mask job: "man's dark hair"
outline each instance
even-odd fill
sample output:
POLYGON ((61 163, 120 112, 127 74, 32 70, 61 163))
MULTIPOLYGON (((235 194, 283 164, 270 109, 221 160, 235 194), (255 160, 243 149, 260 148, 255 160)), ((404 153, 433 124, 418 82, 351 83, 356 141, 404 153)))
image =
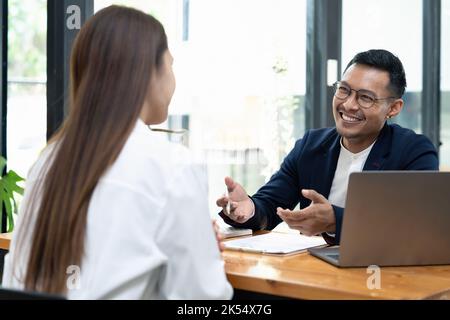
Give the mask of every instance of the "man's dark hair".
POLYGON ((404 68, 399 58, 390 52, 386 50, 377 49, 373 49, 364 52, 358 53, 349 63, 346 68, 344 72, 351 66, 354 64, 366 65, 381 70, 389 72, 390 80, 388 88, 392 93, 395 97, 400 98, 403 96, 407 84, 406 79, 404 68))

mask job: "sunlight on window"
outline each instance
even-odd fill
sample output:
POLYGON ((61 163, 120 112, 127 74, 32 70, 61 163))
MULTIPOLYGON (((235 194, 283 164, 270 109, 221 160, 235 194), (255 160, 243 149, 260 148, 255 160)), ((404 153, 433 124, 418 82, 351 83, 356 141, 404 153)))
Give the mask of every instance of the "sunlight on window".
POLYGON ((405 105, 402 111, 395 121, 407 128, 412 129, 419 133, 421 129, 421 103, 422 81, 422 0, 343 0, 342 51, 342 70, 344 70, 347 64, 356 53, 372 49, 387 49, 399 57, 405 68, 407 83, 407 88, 404 97, 405 105))
POLYGON ((24 1, 16 0, 9 0, 8 55, 8 101, 7 130, 7 148, 8 168, 14 170, 25 178, 29 169, 36 160, 39 153, 46 145, 46 127, 47 123, 46 114, 46 43, 47 21, 47 0, 24 1))
POLYGON ((251 0, 201 0, 115 1, 95 0, 96 11, 110 4, 122 4, 140 9, 152 14, 162 22, 168 35, 169 46, 175 59, 174 70, 177 80, 177 88, 170 109, 169 121, 162 126, 178 129, 182 127, 189 130, 188 137, 184 139, 193 151, 202 155, 208 165, 210 189, 210 208, 212 213, 217 211, 214 200, 224 193, 224 177, 230 175, 243 185, 249 194, 255 192, 278 168, 284 157, 304 131, 304 107, 306 60, 306 1, 270 0, 265 1, 251 0))

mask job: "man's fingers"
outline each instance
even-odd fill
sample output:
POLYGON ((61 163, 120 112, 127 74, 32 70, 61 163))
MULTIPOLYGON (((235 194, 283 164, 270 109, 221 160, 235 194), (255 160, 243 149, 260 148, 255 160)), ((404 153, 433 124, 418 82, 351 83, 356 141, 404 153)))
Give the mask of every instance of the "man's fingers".
POLYGON ((305 219, 314 218, 316 211, 316 207, 314 206, 309 206, 297 212, 301 215, 302 215, 305 219))
POLYGON ((224 196, 220 198, 216 201, 216 205, 219 207, 225 207, 227 205, 228 201, 228 197, 224 196))
POLYGON ((328 201, 324 196, 314 190, 310 190, 304 189, 302 191, 303 196, 308 199, 315 203, 327 203, 328 201))
POLYGON ((294 212, 288 209, 284 209, 279 207, 278 209, 277 207, 277 213, 280 213, 289 214, 291 213, 294 212))
POLYGON ((277 208, 277 213, 283 220, 296 221, 303 221, 314 217, 316 209, 314 206, 309 206, 304 209, 297 211, 288 210, 288 209, 277 208))
MULTIPOLYGON (((229 198, 224 196, 224 197, 219 198, 216 202, 216 205, 220 207, 226 207, 228 205, 229 199, 229 198)), ((231 208, 232 210, 238 207, 238 202, 234 202, 232 201, 230 202, 231 208)))
POLYGON ((226 177, 225 179, 225 183, 227 187, 228 191, 228 192, 232 192, 234 190, 236 183, 234 181, 231 177, 226 177))
POLYGON ((245 219, 245 215, 239 207, 239 206, 238 202, 230 202, 230 212, 228 212, 226 204, 221 206, 222 208, 223 213, 231 219, 237 222, 243 222, 245 219))
POLYGON ((301 211, 296 211, 286 210, 281 208, 277 208, 277 213, 283 221, 284 220, 290 227, 292 224, 296 224, 305 220, 308 218, 308 214, 302 214, 301 211))
POLYGON ((236 202, 231 202, 231 212, 230 217, 231 217, 238 222, 241 220, 243 220, 245 218, 245 214, 243 213, 241 208, 238 207, 238 203, 236 202))

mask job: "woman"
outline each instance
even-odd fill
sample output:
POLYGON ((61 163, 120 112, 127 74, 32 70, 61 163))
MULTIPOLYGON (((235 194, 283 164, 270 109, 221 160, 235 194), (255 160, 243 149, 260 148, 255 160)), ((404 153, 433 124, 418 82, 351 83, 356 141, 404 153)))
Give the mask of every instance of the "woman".
POLYGON ((6 259, 3 286, 66 296, 72 299, 227 299, 232 296, 232 289, 227 281, 208 212, 206 178, 204 171, 182 147, 170 144, 157 133, 151 132, 147 126, 165 122, 175 86, 171 57, 163 27, 155 18, 136 10, 115 5, 97 12, 81 29, 74 44, 71 59, 71 84, 70 113, 63 127, 43 153, 29 173, 26 190, 10 251, 6 259))

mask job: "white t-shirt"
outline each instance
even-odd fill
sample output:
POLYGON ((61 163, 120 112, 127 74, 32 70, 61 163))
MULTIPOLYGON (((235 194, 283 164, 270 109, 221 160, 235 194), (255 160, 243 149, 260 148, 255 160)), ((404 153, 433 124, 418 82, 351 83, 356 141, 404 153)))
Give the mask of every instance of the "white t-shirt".
POLYGON ((348 182, 350 174, 354 172, 362 172, 366 161, 375 142, 367 148, 360 152, 355 154, 346 149, 343 144, 341 138, 341 147, 338 161, 328 200, 331 204, 337 206, 341 207, 345 207, 346 198, 348 186, 348 182))
MULTIPOLYGON (((348 187, 348 182, 350 174, 354 172, 362 172, 363 168, 372 148, 376 141, 366 149, 360 152, 355 154, 346 149, 344 146, 341 138, 340 142, 341 146, 340 153, 332 185, 328 199, 329 202, 333 205, 344 208, 345 206, 348 187)), ((336 235, 333 233, 326 233, 333 237, 336 235)))
MULTIPOLYGON (((78 289, 68 291, 67 298, 72 299, 229 299, 232 295, 232 288, 228 282, 208 211, 207 177, 203 165, 199 165, 185 148, 168 142, 161 134, 151 132, 140 119, 115 163, 103 176, 94 190, 88 209, 84 259, 80 268, 81 275, 78 289)), ((22 225, 19 217, 14 234, 10 252, 5 258, 3 286, 13 288, 22 289, 29 248, 23 248, 18 254, 18 264, 12 265, 16 239, 22 225)), ((21 208, 22 213, 26 207, 32 189, 42 165, 48 161, 49 153, 46 149, 31 170, 27 182, 27 186, 21 208)), ((68 282, 75 284, 70 277, 76 269, 69 269, 68 282)), ((26 244, 32 240, 28 236, 26 244)))

